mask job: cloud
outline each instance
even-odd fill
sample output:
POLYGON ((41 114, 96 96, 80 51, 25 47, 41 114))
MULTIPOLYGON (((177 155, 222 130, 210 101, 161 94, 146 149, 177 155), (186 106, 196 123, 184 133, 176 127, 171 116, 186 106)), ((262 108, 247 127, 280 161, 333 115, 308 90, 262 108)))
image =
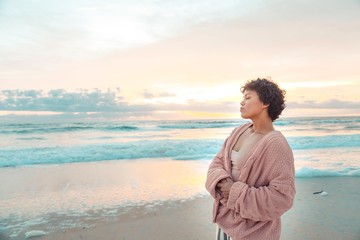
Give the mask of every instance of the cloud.
MULTIPOLYGON (((135 104, 127 101, 120 93, 119 89, 112 90, 86 89, 79 89, 73 92, 62 89, 54 89, 50 90, 6 90, 0 91, 0 109, 3 113, 1 118, 4 119, 4 113, 9 112, 8 116, 12 115, 38 115, 42 111, 44 116, 50 113, 58 113, 52 118, 59 118, 59 114, 68 119, 73 118, 113 118, 126 119, 135 118, 139 119, 144 118, 158 118, 162 119, 165 115, 176 119, 180 116, 184 116, 188 113, 197 113, 210 116, 213 114, 224 115, 237 115, 239 108, 239 103, 235 101, 225 101, 197 99, 188 99, 181 103, 175 102, 160 102, 161 96, 172 98, 172 93, 161 92, 156 94, 151 93, 145 90, 143 94, 144 99, 144 103, 135 104), (149 97, 153 97, 156 101, 147 102, 149 97)), ((292 110, 300 109, 299 113, 310 109, 313 111, 346 111, 350 114, 359 112, 360 106, 360 101, 345 101, 337 99, 332 99, 321 102, 311 100, 300 102, 291 101, 287 103, 287 111, 292 110)))
POLYGON ((92 90, 80 89, 75 92, 70 92, 63 89, 48 90, 50 91, 38 90, 28 90, 24 91, 20 90, 6 90, 0 91, 0 110, 11 111, 42 111, 65 112, 125 112, 148 111, 152 110, 152 106, 138 105, 130 105, 123 101, 123 97, 119 95, 119 88, 115 91, 108 90, 104 91, 97 89, 92 90))
POLYGON ((156 94, 154 93, 149 92, 146 88, 142 94, 142 96, 146 99, 163 98, 169 98, 176 97, 176 94, 168 92, 161 92, 156 94))
POLYGON ((174 103, 157 103, 155 107, 157 111, 189 111, 198 112, 219 113, 233 113, 239 110, 238 103, 231 102, 205 101, 201 101, 193 99, 188 99, 184 104, 174 103))
POLYGON ((160 92, 159 95, 159 97, 174 97, 177 95, 169 92, 160 92))
POLYGON ((149 91, 145 89, 143 93, 142 94, 145 99, 152 99, 154 96, 152 93, 148 92, 149 91))
POLYGON ((238 1, 234 0, 226 1, 209 0, 205 1, 168 1, 164 0, 156 1, 139 0, 135 1, 111 1, 95 0, 91 1, 81 0, 64 0, 60 3, 43 0, 33 1, 13 0, 11 1, 0 1, 0 29, 2 33, 0 37, 0 54, 9 61, 25 61, 36 57, 41 58, 55 56, 59 56, 72 59, 81 59, 91 57, 99 53, 101 54, 110 52, 114 50, 125 49, 148 44, 179 35, 200 24, 217 20, 222 21, 234 18, 242 14, 257 4, 255 0, 238 1))
MULTIPOLYGON (((102 113, 110 115, 119 114, 123 116, 150 116, 158 112, 179 112, 183 111, 206 112, 220 112, 227 113, 237 111, 238 103, 230 102, 221 102, 213 100, 209 101, 194 99, 187 99, 184 103, 162 102, 158 101, 144 104, 132 104, 126 101, 119 93, 119 91, 112 91, 110 90, 104 91, 97 89, 90 90, 84 89, 80 89, 72 92, 62 89, 53 89, 48 91, 42 90, 4 90, 0 91, 0 111, 22 111, 29 115, 32 112, 56 112, 66 114, 89 114, 102 113)), ((176 96, 168 92, 161 92, 155 95, 145 90, 143 94, 145 99, 154 97, 159 98, 170 98, 176 96)))
POLYGON ((318 102, 313 100, 310 100, 302 102, 288 102, 287 104, 288 108, 311 109, 356 109, 360 110, 360 102, 358 101, 346 101, 335 99, 331 99, 322 102, 318 102))

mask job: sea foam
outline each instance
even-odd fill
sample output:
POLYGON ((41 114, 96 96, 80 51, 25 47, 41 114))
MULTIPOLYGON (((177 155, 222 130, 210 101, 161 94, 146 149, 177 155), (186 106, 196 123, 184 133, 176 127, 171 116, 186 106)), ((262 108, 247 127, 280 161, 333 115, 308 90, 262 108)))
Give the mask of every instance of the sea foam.
POLYGON ((46 235, 46 232, 39 230, 31 230, 33 231, 29 231, 25 233, 25 239, 36 237, 38 237, 46 235))
POLYGON ((343 169, 339 170, 317 169, 306 167, 302 167, 296 171, 296 177, 300 178, 313 177, 333 177, 348 176, 352 176, 359 177, 360 175, 360 169, 348 168, 343 169))

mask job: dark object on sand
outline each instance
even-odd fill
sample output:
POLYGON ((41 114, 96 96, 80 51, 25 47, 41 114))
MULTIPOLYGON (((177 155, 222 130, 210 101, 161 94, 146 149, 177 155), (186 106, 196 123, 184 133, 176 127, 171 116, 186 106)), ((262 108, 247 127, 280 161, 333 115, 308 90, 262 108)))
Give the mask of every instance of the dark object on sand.
POLYGON ((318 192, 314 192, 313 194, 320 194, 324 191, 322 190, 318 192))

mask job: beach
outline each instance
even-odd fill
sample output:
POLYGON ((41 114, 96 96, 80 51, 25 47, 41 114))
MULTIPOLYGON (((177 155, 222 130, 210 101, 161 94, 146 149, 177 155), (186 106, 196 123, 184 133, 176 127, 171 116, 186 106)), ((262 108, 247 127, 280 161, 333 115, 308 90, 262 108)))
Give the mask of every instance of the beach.
MULTIPOLYGON (((50 218, 45 211, 39 215, 47 216, 44 222, 33 222, 14 231, 8 230, 3 232, 11 239, 24 239, 25 234, 35 230, 42 231, 45 235, 33 238, 58 240, 73 239, 146 239, 150 240, 175 239, 214 239, 216 226, 211 221, 212 199, 205 191, 204 186, 206 166, 209 162, 193 161, 152 160, 147 159, 135 161, 110 161, 102 163, 88 163, 15 168, 0 169, 0 179, 3 183, 5 177, 9 184, 8 191, 16 192, 15 187, 20 181, 24 181, 22 188, 18 184, 18 190, 26 201, 19 208, 23 215, 34 216, 32 211, 41 212, 41 207, 48 212, 53 212, 50 218), (121 182, 127 177, 124 173, 135 173, 135 169, 140 173, 129 179, 138 186, 132 189, 144 198, 139 202, 137 198, 131 199, 131 194, 122 188, 121 182), (148 179, 146 174, 152 171, 152 178, 148 179), (120 176, 118 181, 112 173, 116 173, 120 176), (125 192, 122 194, 114 194, 117 190, 125 192), (119 200, 125 198, 132 200, 127 202, 119 200), (120 203, 115 205, 111 199, 114 199, 120 203), (114 190, 114 182, 120 186, 114 190), (54 214, 54 211, 62 211, 62 214, 54 214), (167 179, 159 182, 153 179, 167 179), (91 197, 91 191, 98 192, 91 197), (44 203, 40 197, 45 194, 44 203), (62 200, 57 199, 57 195, 62 196, 62 200), (74 186, 75 181, 82 183, 74 186), (40 196, 38 201, 34 195, 40 196), (109 173, 104 177, 103 172, 109 173), (162 169, 157 172, 153 169, 162 169)), ((293 208, 282 216, 282 239, 288 240, 307 239, 321 240, 329 239, 356 240, 360 239, 360 204, 360 177, 314 177, 312 178, 296 178, 296 185, 297 192, 293 208), (321 190, 326 191, 329 195, 312 194, 321 190)), ((0 193, 5 197, 5 191, 3 186, 0 193)))

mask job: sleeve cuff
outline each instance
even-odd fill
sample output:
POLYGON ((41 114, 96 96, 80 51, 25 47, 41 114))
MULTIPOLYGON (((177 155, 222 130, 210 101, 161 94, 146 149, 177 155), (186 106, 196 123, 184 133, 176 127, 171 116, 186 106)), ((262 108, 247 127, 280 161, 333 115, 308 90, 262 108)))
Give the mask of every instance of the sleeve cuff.
POLYGON ((246 186, 246 184, 242 182, 235 182, 232 186, 230 190, 228 202, 227 200, 227 208, 232 209, 230 210, 235 210, 235 205, 236 201, 239 197, 242 189, 246 186))
POLYGON ((216 186, 218 182, 225 178, 229 177, 229 175, 226 171, 222 169, 218 169, 218 170, 214 172, 209 176, 208 177, 205 186, 206 188, 209 192, 215 199, 220 198, 220 196, 216 191, 216 186))

